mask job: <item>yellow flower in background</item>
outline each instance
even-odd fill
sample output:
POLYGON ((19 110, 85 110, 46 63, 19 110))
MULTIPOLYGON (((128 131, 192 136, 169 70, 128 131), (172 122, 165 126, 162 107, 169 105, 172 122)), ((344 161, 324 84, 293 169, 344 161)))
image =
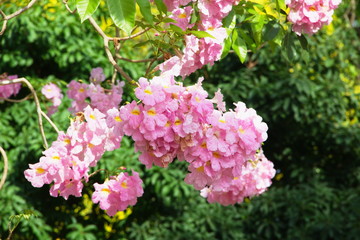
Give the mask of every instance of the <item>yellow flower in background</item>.
POLYGON ((356 94, 360 94, 360 85, 355 85, 354 90, 355 95, 356 94))

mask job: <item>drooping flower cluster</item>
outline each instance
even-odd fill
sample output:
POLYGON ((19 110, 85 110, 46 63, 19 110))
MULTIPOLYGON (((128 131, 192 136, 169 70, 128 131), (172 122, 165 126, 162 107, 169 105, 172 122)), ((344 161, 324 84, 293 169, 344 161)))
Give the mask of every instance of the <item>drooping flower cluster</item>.
MULTIPOLYGON (((90 168, 95 166, 102 156, 105 151, 112 151, 119 148, 123 134, 123 125, 118 108, 109 108, 112 106, 118 106, 121 100, 122 90, 122 85, 113 85, 111 93, 107 95, 106 90, 99 85, 105 78, 100 67, 92 70, 90 79, 93 83, 89 85, 72 81, 69 85, 74 87, 70 90, 70 95, 75 99, 82 101, 84 103, 72 105, 77 107, 84 106, 84 109, 79 108, 75 110, 82 111, 77 113, 66 133, 61 132, 56 140, 49 149, 43 152, 44 156, 40 158, 39 162, 35 164, 29 164, 30 168, 25 171, 25 178, 35 187, 41 187, 45 184, 52 184, 49 194, 55 197, 61 196, 66 199, 71 195, 80 197, 83 187, 83 183, 88 181, 90 168), (99 111, 99 109, 90 107, 100 105, 102 101, 110 100, 115 101, 100 107, 104 112, 99 111), (90 96, 91 103, 87 104, 84 99, 90 96), (97 92, 91 91, 95 89, 100 90, 97 92), (84 93, 89 95, 84 97, 84 93)), ((132 177, 126 173, 122 173, 101 185, 96 183, 94 184, 95 190, 92 200, 96 203, 100 201, 100 207, 108 211, 108 215, 113 215, 118 211, 125 210, 128 206, 136 204, 136 199, 142 195, 143 191, 141 186, 142 182, 137 173, 133 171, 132 177), (105 184, 107 190, 104 189, 105 184)), ((54 98, 54 88, 50 85, 43 89, 43 93, 49 98, 54 98), (51 88, 51 92, 46 90, 51 88)))
MULTIPOLYGON (((21 83, 15 83, 17 84, 1 85, 0 88, 0 98, 8 98, 12 96, 12 95, 16 95, 20 91, 21 85, 21 83)), ((0 81, 5 80, 12 80, 18 78, 18 76, 16 75, 12 75, 8 76, 4 75, 4 78, 0 78, 0 81)))
POLYGON ((254 159, 246 161, 242 166, 240 170, 240 174, 230 180, 229 178, 225 185, 224 182, 215 181, 214 183, 209 186, 202 189, 201 191, 201 195, 206 198, 210 203, 217 202, 223 205, 228 205, 242 202, 246 197, 250 198, 258 195, 264 192, 271 184, 271 180, 275 175, 276 172, 274 168, 273 163, 266 158, 261 150, 256 154, 254 159))
POLYGON ((212 37, 206 37, 199 39, 193 35, 186 35, 185 40, 186 44, 181 56, 174 56, 158 66, 164 75, 164 73, 170 74, 176 76, 180 76, 184 77, 189 75, 206 64, 211 64, 220 59, 222 51, 222 43, 227 36, 226 30, 222 26, 222 19, 228 15, 234 5, 238 4, 239 0, 211 0, 213 1, 203 0, 197 1, 197 8, 199 11, 200 18, 198 22, 191 24, 190 23, 191 14, 193 14, 194 10, 191 6, 186 6, 191 0, 187 0, 185 1, 164 1, 168 8, 172 13, 169 17, 175 20, 177 23, 171 23, 183 29, 184 31, 195 26, 196 25, 198 30, 208 32, 212 37))
POLYGON ((73 99, 72 107, 68 110, 73 113, 80 112, 84 110, 86 106, 90 105, 92 108, 96 108, 102 112, 102 113, 106 113, 107 110, 118 107, 122 99, 122 97, 124 82, 119 82, 111 85, 111 89, 105 89, 100 85, 105 79, 102 68, 94 68, 91 72, 90 79, 92 83, 88 84, 78 82, 74 80, 68 84, 68 88, 67 94, 69 98, 73 99), (88 98, 90 101, 89 103, 88 98))
POLYGON ((92 196, 92 201, 95 203, 99 203, 101 209, 106 210, 108 215, 111 216, 115 215, 119 211, 124 211, 128 206, 132 206, 136 204, 137 198, 142 196, 143 193, 142 182, 137 172, 133 171, 131 176, 128 175, 128 173, 121 173, 117 176, 110 179, 106 181, 102 184, 95 183, 94 185, 95 191, 92 196))
POLYGON ((88 172, 90 168, 95 166, 105 151, 111 151, 120 147, 122 134, 114 135, 120 132, 118 123, 117 125, 116 109, 108 111, 115 112, 115 114, 109 114, 107 118, 98 110, 87 106, 84 111, 83 116, 78 116, 71 124, 66 133, 59 134, 58 139, 52 143, 51 147, 43 152, 44 156, 40 158, 39 163, 29 165, 31 168, 25 171, 25 177, 31 182, 34 187, 41 187, 46 184, 54 183, 50 190, 50 194, 55 197, 59 195, 67 199, 69 195, 80 196, 83 185, 83 181, 88 181, 88 172), (112 115, 114 119, 110 119, 112 115))
POLYGON ((323 25, 328 25, 332 20, 332 16, 335 10, 341 2, 341 0, 286 0, 285 2, 290 9, 288 19, 293 25, 292 29, 297 35, 306 34, 311 35, 321 29, 323 25))
POLYGON ((61 103, 63 96, 60 89, 56 84, 50 83, 44 86, 41 91, 44 96, 52 102, 52 107, 51 105, 48 109, 48 114, 49 116, 53 114, 57 111, 58 107, 61 103))
POLYGON ((131 136, 135 142, 135 147, 141 154, 139 160, 149 168, 154 164, 165 168, 176 158, 186 161, 190 164, 188 168, 190 172, 185 179, 187 183, 192 184, 198 190, 209 188, 222 192, 228 192, 234 178, 243 178, 248 161, 256 162, 256 152, 267 138, 267 126, 253 109, 247 109, 244 103, 238 102, 234 111, 225 112, 225 105, 222 101, 222 95, 218 91, 213 100, 207 99, 208 95, 201 85, 201 79, 196 85, 185 88, 179 83, 175 82, 173 76, 163 75, 149 81, 144 78, 139 79, 140 86, 135 90, 135 94, 143 102, 139 103, 133 102, 120 108, 120 116, 123 121, 125 134, 131 136), (212 101, 217 103, 219 110, 214 109, 212 101))

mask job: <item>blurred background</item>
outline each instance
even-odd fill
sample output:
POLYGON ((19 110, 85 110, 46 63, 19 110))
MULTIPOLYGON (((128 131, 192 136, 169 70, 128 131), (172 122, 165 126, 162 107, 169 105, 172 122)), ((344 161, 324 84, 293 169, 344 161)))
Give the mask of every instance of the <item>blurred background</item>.
MULTIPOLYGON (((106 153, 99 163, 98 168, 113 168, 124 166, 139 171, 144 182, 144 194, 135 206, 110 218, 96 205, 91 203, 92 183, 104 180, 101 175, 87 183, 82 198, 71 197, 66 201, 62 198, 54 198, 49 195, 49 185, 39 189, 32 187, 22 174, 29 164, 37 162, 41 155, 42 143, 37 124, 35 105, 32 100, 16 103, 0 102, 0 144, 7 152, 9 160, 9 172, 5 186, 0 191, 0 238, 5 239, 8 234, 9 217, 31 210, 36 215, 21 221, 13 235, 14 239, 191 239, 360 239, 360 29, 360 5, 353 1, 344 1, 337 10, 332 23, 308 39, 308 54, 301 50, 300 43, 296 45, 292 60, 287 60, 282 50, 265 45, 256 53, 251 53, 243 65, 233 53, 211 67, 205 67, 184 81, 188 84, 194 83, 199 76, 205 76, 204 87, 212 96, 219 87, 225 96, 228 108, 233 108, 232 102, 243 101, 249 107, 253 107, 269 126, 269 137, 263 148, 268 159, 274 162, 277 173, 269 190, 263 195, 246 200, 241 204, 226 207, 215 204, 208 204, 195 189, 183 182, 187 169, 184 162, 173 162, 167 170, 156 167, 148 170, 138 161, 130 139, 124 137, 121 149, 106 153)), ((91 68, 102 67, 109 79, 112 74, 112 68, 105 55, 101 39, 88 23, 80 23, 78 16, 69 14, 59 0, 43 1, 19 17, 9 21, 7 31, 0 38, 0 74, 4 72, 29 79, 38 91, 47 82, 56 82, 65 92, 67 83, 74 79, 88 80, 91 68)), ((65 97, 59 111, 51 117, 61 130, 66 130, 69 123, 70 100, 65 97)), ((122 56, 137 59, 150 57, 152 53, 145 47, 134 48, 125 44, 121 50, 122 56)), ((118 62, 135 80, 145 74, 146 65, 124 62, 118 62)), ((13 13, 25 1, 1 1, 1 8, 13 13)), ((103 29, 109 28, 108 14, 97 13, 96 17, 103 29)), ((50 142, 57 138, 53 129, 45 122, 45 129, 50 142)), ((133 94, 130 86, 125 86, 124 101, 132 99, 133 94)), ((24 87, 17 98, 25 96, 30 92, 24 87)), ((46 100, 42 98, 42 103, 45 110, 46 100)), ((4 162, 0 161, 0 173, 4 162)))

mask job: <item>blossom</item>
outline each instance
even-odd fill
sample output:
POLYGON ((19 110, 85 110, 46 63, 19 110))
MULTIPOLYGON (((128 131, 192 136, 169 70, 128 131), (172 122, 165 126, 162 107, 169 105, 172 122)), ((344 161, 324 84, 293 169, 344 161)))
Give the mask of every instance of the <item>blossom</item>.
POLYGON ((105 80, 106 78, 103 72, 103 69, 101 67, 97 67, 97 68, 92 69, 90 75, 90 81, 96 84, 99 84, 105 80))
POLYGON ((317 32, 324 25, 328 25, 332 20, 332 16, 334 11, 338 6, 341 2, 341 0, 307 0, 303 1, 295 0, 286 0, 285 4, 286 3, 290 9, 288 16, 288 20, 293 24, 292 30, 298 35, 304 34, 305 33, 311 35, 317 32))
MULTIPOLYGON (((21 83, 16 83, 14 84, 0 85, 0 98, 8 98, 12 96, 12 95, 16 95, 20 91, 21 85, 21 83)), ((3 79, 0 79, 0 81, 7 80, 11 80, 16 79, 19 77, 16 75, 9 75, 11 76, 7 76, 3 79)))
POLYGON ((58 107, 61 103, 61 98, 62 100, 63 96, 59 87, 56 85, 52 83, 51 83, 44 85, 44 86, 41 91, 44 96, 52 102, 52 107, 51 105, 48 109, 48 115, 51 115, 57 111, 58 107))
POLYGON ((195 25, 194 24, 190 24, 191 15, 193 12, 193 10, 191 6, 188 6, 184 8, 177 8, 173 10, 171 15, 168 17, 173 19, 177 22, 175 23, 170 23, 174 25, 175 25, 179 27, 184 31, 185 31, 189 28, 191 28, 195 25))
POLYGON ((106 181, 102 184, 95 183, 94 185, 95 191, 92 196, 92 202, 100 204, 100 208, 106 211, 109 216, 113 216, 119 211, 124 211, 128 206, 132 206, 136 204, 137 198, 142 196, 143 192, 142 183, 138 173, 132 170, 132 177, 127 173, 121 173, 117 176, 110 177, 110 180, 106 181))

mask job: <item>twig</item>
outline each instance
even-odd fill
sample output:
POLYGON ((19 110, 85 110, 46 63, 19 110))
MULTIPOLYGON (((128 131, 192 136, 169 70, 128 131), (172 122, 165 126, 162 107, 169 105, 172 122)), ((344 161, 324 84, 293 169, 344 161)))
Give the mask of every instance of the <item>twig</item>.
POLYGON ((8 159, 6 153, 2 147, 0 145, 0 151, 2 156, 4 160, 4 168, 3 175, 0 182, 0 191, 3 186, 5 182, 7 176, 8 168, 8 159))
POLYGON ((96 174, 102 171, 108 172, 108 170, 104 169, 99 169, 89 175, 88 178, 90 178, 96 174))
POLYGON ((57 133, 59 136, 60 132, 59 129, 57 127, 49 117, 42 111, 41 110, 41 115, 45 118, 54 129, 57 133))
POLYGON ((141 63, 155 61, 162 60, 163 58, 164 57, 154 58, 146 59, 134 60, 122 57, 118 54, 116 55, 117 59, 122 60, 133 63, 141 63))
POLYGON ((96 22, 92 17, 88 17, 90 18, 88 19, 91 24, 100 35, 102 36, 105 50, 107 56, 110 62, 119 73, 128 81, 132 84, 134 84, 135 81, 117 64, 110 50, 109 45, 110 38, 105 34, 96 22))
POLYGON ((31 0, 28 5, 9 15, 6 15, 1 9, 0 11, 0 15, 2 15, 4 21, 3 24, 2 28, 0 32, 0 36, 1 34, 2 36, 6 29, 8 20, 9 20, 21 14, 33 6, 37 1, 38 0, 31 0))
POLYGON ((109 40, 104 38, 104 45, 105 51, 110 62, 119 73, 128 81, 132 84, 133 84, 134 80, 117 64, 109 48, 109 40))
POLYGON ((63 0, 63 2, 67 10, 68 11, 72 14, 74 14, 77 10, 78 9, 73 10, 72 11, 68 5, 68 0, 63 0))
POLYGON ((29 95, 21 99, 14 99, 4 98, 0 98, 0 100, 5 100, 5 101, 17 103, 25 101, 29 99, 29 97, 33 94, 29 94, 29 95))
MULTIPOLYGON (((122 43, 118 41, 114 41, 115 52, 114 57, 115 62, 117 62, 118 59, 117 56, 118 54, 119 56, 119 52, 122 46, 122 43)), ((114 69, 111 82, 112 82, 113 86, 114 85, 116 80, 117 75, 117 71, 114 67, 114 69)), ((115 27, 116 37, 120 37, 120 30, 116 25, 115 27)))
POLYGON ((16 78, 18 79, 6 80, 8 79, 0 81, 0 85, 6 85, 18 83, 25 83, 30 90, 34 97, 37 112, 38 116, 38 123, 43 142, 44 142, 44 146, 47 150, 48 146, 48 144, 46 138, 43 126, 41 111, 42 113, 39 100, 35 91, 33 87, 29 81, 27 79, 23 78, 16 78))
MULTIPOLYGON (((110 37, 106 35, 95 21, 92 17, 87 18, 96 30, 104 39, 108 39, 108 41, 123 41, 127 40, 132 39, 141 35, 145 33, 151 29, 151 28, 148 27, 137 33, 126 37, 110 37)), ((156 23, 157 26, 160 23, 156 23)))

